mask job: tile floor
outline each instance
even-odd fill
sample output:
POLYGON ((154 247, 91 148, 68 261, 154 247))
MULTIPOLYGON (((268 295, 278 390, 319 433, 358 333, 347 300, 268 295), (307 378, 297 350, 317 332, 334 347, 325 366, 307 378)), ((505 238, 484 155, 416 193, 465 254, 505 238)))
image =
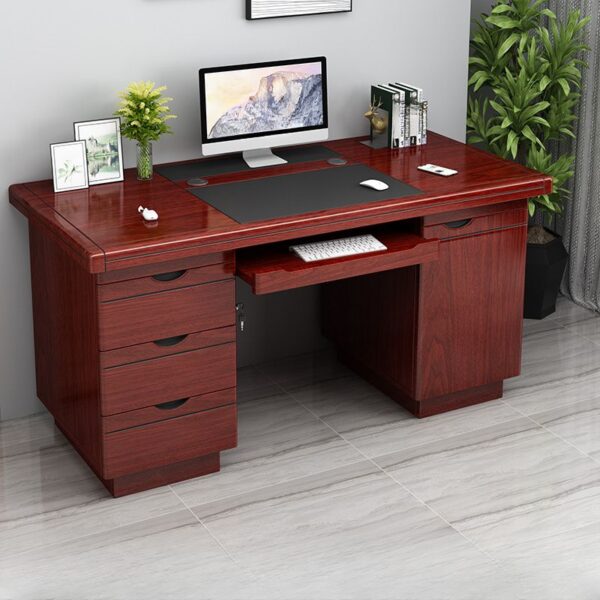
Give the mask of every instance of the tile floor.
POLYGON ((222 455, 222 473, 115 500, 110 497, 44 414, 0 424, 0 600, 203 600, 339 600, 593 600, 600 596, 600 317, 561 299, 558 312, 543 322, 526 322, 522 376, 507 383, 505 399, 424 420, 415 419, 326 354, 303 356, 240 372, 239 448, 222 455))

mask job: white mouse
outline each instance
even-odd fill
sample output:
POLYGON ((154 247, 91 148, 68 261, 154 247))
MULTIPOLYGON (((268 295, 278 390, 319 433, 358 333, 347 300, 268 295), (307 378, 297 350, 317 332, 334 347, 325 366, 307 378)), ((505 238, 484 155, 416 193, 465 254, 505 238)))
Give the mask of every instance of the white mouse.
POLYGON ((372 189, 378 191, 384 191, 389 189, 389 185, 379 180, 371 179, 372 180, 367 180, 360 183, 361 186, 372 189))
POLYGON ((158 220, 158 213, 155 211, 151 209, 145 208, 140 205, 138 208, 138 213, 140 213, 145 221, 154 221, 158 220))

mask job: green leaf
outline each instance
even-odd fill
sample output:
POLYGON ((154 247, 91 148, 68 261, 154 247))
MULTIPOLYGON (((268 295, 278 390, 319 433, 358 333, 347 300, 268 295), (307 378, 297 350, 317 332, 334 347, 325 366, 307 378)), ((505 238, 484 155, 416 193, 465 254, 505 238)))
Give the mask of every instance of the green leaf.
POLYGON ((566 96, 570 95, 571 90, 569 84, 567 80, 563 78, 562 78, 557 81, 557 82, 562 88, 566 96))
POLYGON ((522 132, 523 136, 533 143, 538 145, 543 146, 542 142, 539 139, 534 133, 528 125, 523 128, 522 132))
POLYGON ((541 14, 555 21, 557 18, 556 14, 551 10, 547 8, 546 8, 541 11, 541 14))
POLYGON ((508 134, 507 141, 507 148, 511 153, 515 160, 518 153, 518 135, 515 131, 511 130, 508 134))
POLYGON ((486 20, 489 23, 495 25, 501 29, 505 29, 518 28, 519 24, 519 21, 506 16, 500 15, 492 15, 486 18, 486 20))
POLYGON ((498 58, 502 58, 507 52, 511 50, 514 45, 520 40, 521 36, 517 33, 513 33, 505 40, 499 48, 497 54, 498 58))
POLYGON ((551 83, 551 79, 546 75, 544 75, 541 80, 540 83, 540 91, 542 92, 546 90, 547 88, 551 83))

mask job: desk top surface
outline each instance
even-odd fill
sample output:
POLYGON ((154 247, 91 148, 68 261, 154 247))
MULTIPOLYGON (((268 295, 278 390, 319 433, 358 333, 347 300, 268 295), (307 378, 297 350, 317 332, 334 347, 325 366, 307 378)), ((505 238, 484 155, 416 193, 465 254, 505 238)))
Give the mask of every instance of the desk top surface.
MULTIPOLYGON (((551 178, 472 147, 432 133, 426 146, 400 150, 372 149, 360 143, 360 138, 332 141, 321 144, 337 152, 352 164, 364 164, 421 190, 419 195, 343 207, 289 217, 241 224, 228 217, 189 192, 185 181, 172 182, 157 174, 151 182, 139 182, 133 169, 126 170, 124 182, 94 186, 84 190, 54 193, 52 180, 13 185, 9 190, 11 203, 33 222, 49 230, 89 272, 101 272, 157 262, 234 249, 388 222, 533 197, 551 191, 551 178), (458 170, 458 175, 447 179, 419 171, 417 167, 429 162, 458 170), (146 225, 136 211, 139 204, 157 210, 160 216, 158 223, 146 225)), ((209 185, 296 173, 332 167, 325 160, 286 165, 209 177, 209 185)))

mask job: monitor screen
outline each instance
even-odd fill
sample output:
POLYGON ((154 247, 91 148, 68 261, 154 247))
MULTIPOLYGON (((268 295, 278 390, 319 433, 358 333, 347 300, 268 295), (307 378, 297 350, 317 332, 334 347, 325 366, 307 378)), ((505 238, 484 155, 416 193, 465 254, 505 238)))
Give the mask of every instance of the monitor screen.
POLYGON ((247 65, 200 70, 200 79, 203 143, 217 142, 315 129, 327 128, 326 61, 323 57, 247 65))

